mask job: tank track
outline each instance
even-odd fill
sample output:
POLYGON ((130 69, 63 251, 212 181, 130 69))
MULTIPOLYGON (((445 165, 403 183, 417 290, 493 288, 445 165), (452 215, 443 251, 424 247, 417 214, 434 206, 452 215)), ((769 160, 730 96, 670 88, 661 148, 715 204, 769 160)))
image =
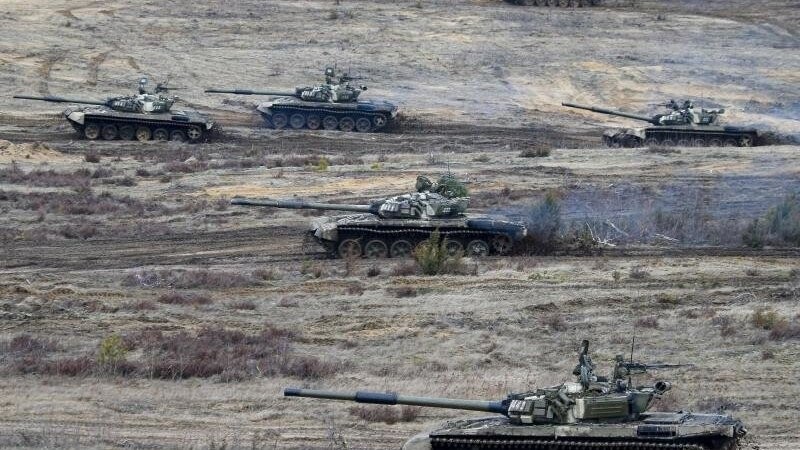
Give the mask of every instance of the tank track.
POLYGON ((315 129, 338 130, 345 132, 374 132, 386 127, 390 120, 389 114, 354 110, 334 110, 322 108, 310 108, 290 106, 273 106, 269 108, 271 114, 262 113, 265 120, 270 127, 277 129, 315 129), (293 123, 293 116, 299 115, 304 118, 293 123), (358 122, 361 118, 369 120, 369 126, 365 127, 366 122, 358 122), (310 124, 308 119, 313 116, 318 120, 310 124), (325 123, 329 117, 335 118, 335 122, 325 123), (284 114, 284 119, 277 120, 278 114, 284 114), (346 117, 351 120, 342 122, 346 117))
POLYGON ((431 448, 435 450, 496 450, 500 449, 507 450, 710 450, 705 446, 693 443, 646 442, 636 441, 611 441, 607 442, 582 440, 578 441, 571 440, 535 439, 504 440, 498 439, 460 438, 436 437, 430 436, 431 448))
MULTIPOLYGON (((429 230, 412 228, 383 230, 371 228, 359 227, 351 227, 345 226, 338 228, 340 239, 333 246, 334 254, 339 244, 346 239, 360 239, 366 242, 372 237, 385 239, 384 236, 390 236, 395 237, 395 241, 405 238, 413 245, 417 244, 430 236, 434 229, 429 230)), ((452 240, 459 242, 465 250, 469 242, 474 239, 479 239, 484 241, 488 246, 488 254, 501 255, 509 254, 514 244, 509 238, 509 247, 499 252, 495 244, 495 237, 506 236, 504 233, 479 230, 461 229, 454 229, 452 230, 439 230, 441 238, 451 237, 452 240)), ((391 246, 392 242, 386 242, 387 246, 391 246)))
POLYGON ((646 130, 645 134, 646 138, 645 142, 646 146, 650 141, 656 144, 669 146, 673 145, 698 147, 709 146, 713 147, 724 146, 752 147, 755 143, 755 137, 749 133, 697 131, 669 130, 662 130, 646 130))
POLYGON ((192 142, 202 141, 209 134, 205 129, 205 124, 193 122, 164 121, 109 117, 105 116, 98 118, 86 115, 84 125, 71 122, 72 126, 87 139, 118 140, 133 140, 146 141, 154 139, 159 140, 174 140, 192 142), (108 125, 113 125, 117 128, 113 136, 104 132, 104 127, 108 125), (91 125, 96 125, 100 128, 97 136, 88 133, 87 129, 91 125), (150 133, 139 133, 139 128, 146 128, 150 133), (124 127, 130 127, 124 131, 124 127), (182 135, 177 134, 176 132, 182 133, 182 135))

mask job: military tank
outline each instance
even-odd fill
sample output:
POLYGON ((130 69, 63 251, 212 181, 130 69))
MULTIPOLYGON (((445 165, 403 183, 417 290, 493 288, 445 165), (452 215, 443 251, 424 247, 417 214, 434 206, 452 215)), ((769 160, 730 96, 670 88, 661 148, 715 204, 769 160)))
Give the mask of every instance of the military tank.
POLYGON ((387 101, 373 100, 358 100, 361 93, 367 90, 366 86, 353 86, 351 82, 362 78, 343 73, 337 74, 334 68, 325 69, 326 83, 308 87, 296 87, 294 92, 287 92, 263 90, 209 88, 204 92, 211 93, 224 93, 244 95, 278 96, 270 101, 261 103, 256 107, 268 126, 277 129, 317 129, 366 132, 372 132, 382 130, 397 116, 398 106, 387 101))
POLYGON ((499 401, 469 400, 410 396, 370 391, 344 392, 290 388, 284 389, 284 396, 307 397, 388 405, 411 405, 488 412, 497 416, 462 419, 448 422, 439 428, 413 437, 403 445, 403 450, 475 450, 492 449, 525 450, 606 450, 735 450, 747 432, 741 421, 726 415, 679 412, 650 412, 654 402, 672 388, 669 382, 659 381, 649 386, 634 386, 630 377, 648 370, 677 366, 664 364, 643 364, 617 356, 615 367, 610 377, 596 375, 594 365, 588 352, 589 341, 583 341, 578 363, 573 371, 576 380, 527 392, 511 394, 499 401))
POLYGON ((545 6, 568 7, 586 7, 599 6, 603 4, 605 0, 504 0, 507 2, 515 5, 528 6, 545 6))
POLYGON ((686 146, 700 147, 707 146, 732 146, 749 147, 755 145, 758 134, 756 129, 750 128, 719 125, 719 117, 725 113, 724 109, 702 109, 698 112, 694 110, 693 102, 687 100, 681 105, 672 100, 663 104, 669 111, 665 114, 659 114, 649 117, 592 106, 587 106, 563 102, 563 106, 587 110, 599 113, 618 116, 649 122, 653 127, 620 130, 614 129, 605 131, 603 137, 604 143, 610 147, 638 147, 643 145, 686 146))
POLYGON ((163 141, 167 140, 196 142, 200 141, 214 129, 215 122, 205 115, 193 110, 171 110, 177 97, 169 97, 161 94, 171 89, 160 83, 152 90, 147 89, 148 79, 143 77, 139 82, 138 94, 126 96, 111 97, 104 101, 47 96, 14 95, 14 98, 44 101, 58 103, 68 103, 77 105, 68 107, 63 113, 68 122, 84 137, 91 140, 101 139, 108 140, 131 140, 148 141, 152 139, 163 141))
POLYGON ((466 214, 469 197, 452 197, 446 184, 432 185, 422 176, 416 192, 380 200, 364 205, 354 205, 308 202, 300 200, 282 200, 235 198, 230 201, 233 205, 264 206, 280 208, 330 210, 358 213, 334 217, 326 216, 312 221, 308 233, 332 254, 342 258, 401 258, 411 256, 417 245, 430 238, 434 232, 438 232, 448 253, 452 255, 461 252, 469 256, 503 255, 511 252, 515 244, 527 235, 527 228, 522 224, 488 216, 466 214))

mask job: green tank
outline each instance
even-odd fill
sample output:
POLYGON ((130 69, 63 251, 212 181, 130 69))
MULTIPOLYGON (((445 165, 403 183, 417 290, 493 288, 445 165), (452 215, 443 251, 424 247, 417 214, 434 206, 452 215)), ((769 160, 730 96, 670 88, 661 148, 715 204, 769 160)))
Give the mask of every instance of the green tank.
MULTIPOLYGON (((496 449, 519 450, 646 450, 734 450, 747 432, 741 421, 726 415, 680 412, 650 412, 653 403, 672 388, 669 382, 659 381, 647 386, 635 386, 630 377, 648 370, 679 366, 664 364, 645 364, 625 360, 621 355, 616 358, 614 369, 609 377, 598 376, 588 351, 589 341, 583 341, 577 364, 572 373, 577 379, 562 384, 509 395, 504 399, 493 401, 423 397, 368 391, 344 392, 291 388, 284 389, 284 396, 316 398, 388 405, 410 405, 487 412, 496 416, 453 420, 434 430, 417 435, 404 443, 403 450, 481 450, 496 449)), ((318 406, 308 406, 309 411, 319 410, 318 406)))
POLYGON ((337 74, 334 68, 325 69, 326 83, 308 87, 296 87, 294 91, 285 92, 268 90, 232 89, 211 88, 206 90, 207 93, 224 93, 240 95, 278 96, 270 101, 261 103, 256 108, 268 126, 277 129, 317 129, 366 132, 372 132, 384 129, 399 114, 397 105, 381 100, 359 100, 360 94, 368 89, 365 85, 355 86, 350 82, 362 79, 345 73, 337 74))
POLYGON ((355 205, 308 202, 300 200, 282 200, 235 198, 230 202, 235 205, 276 207, 280 208, 329 210, 356 213, 346 215, 321 217, 312 221, 308 233, 333 255, 343 258, 383 258, 388 257, 399 258, 411 256, 416 246, 437 231, 445 243, 448 253, 455 254, 461 252, 470 256, 502 255, 511 252, 515 245, 527 235, 527 229, 523 224, 504 220, 498 217, 470 214, 466 213, 469 200, 464 189, 457 183, 448 182, 447 176, 435 184, 421 176, 417 183, 418 192, 410 193, 376 201, 369 204, 355 205))
POLYGON ((684 147, 723 146, 734 146, 749 147, 756 144, 758 133, 756 129, 751 128, 719 125, 719 118, 726 111, 722 109, 703 109, 696 111, 692 102, 687 100, 680 104, 672 100, 661 105, 667 108, 669 112, 651 117, 611 110, 593 106, 587 106, 563 102, 563 106, 591 111, 603 114, 619 116, 651 123, 652 127, 629 129, 614 129, 605 131, 603 137, 604 143, 610 147, 636 147, 647 145, 680 146, 684 147))
POLYGON ((147 141, 152 139, 164 141, 169 140, 180 141, 199 142, 211 133, 215 126, 214 121, 205 115, 193 110, 171 110, 178 97, 162 95, 171 89, 160 83, 152 90, 147 90, 148 78, 140 78, 138 93, 133 95, 112 97, 102 101, 98 100, 68 98, 55 96, 39 96, 15 95, 14 98, 61 103, 75 104, 64 111, 64 116, 77 132, 87 139, 122 140, 132 140, 147 141))

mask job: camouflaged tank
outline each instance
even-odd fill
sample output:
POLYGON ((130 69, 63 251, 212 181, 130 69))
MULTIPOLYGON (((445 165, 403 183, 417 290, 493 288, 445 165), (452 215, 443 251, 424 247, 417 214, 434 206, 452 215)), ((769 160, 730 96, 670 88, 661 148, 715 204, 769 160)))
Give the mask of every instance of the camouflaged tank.
POLYGON ((398 106, 389 102, 378 100, 358 100, 361 93, 367 89, 366 85, 354 86, 349 83, 362 78, 353 77, 348 74, 337 74, 334 68, 327 68, 325 72, 326 83, 309 87, 296 87, 294 92, 259 91, 246 89, 225 89, 211 88, 206 90, 207 93, 227 93, 241 95, 279 96, 273 100, 261 103, 256 107, 268 126, 277 129, 317 129, 366 132, 378 131, 384 128, 397 116, 398 106))
POLYGON ((599 6, 603 4, 604 0, 504 0, 507 2, 515 5, 530 6, 545 6, 568 7, 586 7, 599 6))
POLYGON ((725 113, 724 109, 701 109, 700 112, 695 111, 692 101, 684 101, 682 105, 672 100, 661 105, 669 108, 667 113, 648 117, 591 106, 586 106, 569 103, 562 103, 563 106, 634 119, 651 123, 653 127, 629 129, 613 129, 604 131, 603 142, 610 147, 638 147, 644 145, 680 146, 684 147, 727 146, 749 147, 755 145, 758 134, 756 129, 750 128, 719 125, 719 116, 725 113))
POLYGON ((309 234, 333 254, 342 258, 401 258, 411 256, 417 245, 429 238, 437 230, 449 254, 462 253, 469 256, 503 255, 511 252, 515 244, 527 235, 525 225, 489 216, 466 214, 469 198, 455 196, 445 183, 432 184, 422 176, 417 183, 418 191, 373 202, 367 205, 353 205, 307 202, 299 200, 279 200, 235 198, 230 202, 236 205, 265 206, 281 208, 330 210, 352 212, 357 214, 321 217, 311 222, 309 234))
POLYGON ((13 98, 82 105, 90 106, 70 106, 63 113, 68 122, 84 137, 91 140, 101 139, 108 140, 131 140, 148 141, 152 139, 163 141, 167 140, 197 142, 203 140, 214 128, 215 123, 208 116, 192 110, 171 110, 172 106, 178 98, 174 96, 170 97, 161 94, 171 89, 160 83, 150 92, 147 88, 148 78, 140 78, 138 94, 127 96, 111 97, 104 101, 68 98, 52 96, 35 96, 17 95, 13 98))
MULTIPOLYGON (((671 367, 676 365, 629 362, 619 355, 611 377, 598 376, 588 353, 588 341, 584 341, 577 365, 573 371, 577 380, 557 385, 509 395, 500 401, 467 400, 410 396, 370 391, 344 392, 290 388, 284 390, 284 396, 329 399, 388 405, 411 405, 496 413, 496 416, 453 420, 432 431, 417 435, 404 444, 403 450, 482 450, 487 449, 528 450, 732 450, 737 448, 746 430, 741 422, 727 415, 681 412, 650 412, 653 403, 672 387, 669 382, 659 381, 650 386, 634 386, 630 376, 652 369, 671 367)), ((321 406, 309 404, 308 411, 318 411, 321 406)))

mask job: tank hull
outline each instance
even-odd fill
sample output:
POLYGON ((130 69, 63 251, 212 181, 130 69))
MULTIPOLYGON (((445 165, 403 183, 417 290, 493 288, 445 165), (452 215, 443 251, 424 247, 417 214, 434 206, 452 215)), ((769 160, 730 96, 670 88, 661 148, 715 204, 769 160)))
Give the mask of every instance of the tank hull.
POLYGON ((399 258, 411 256, 415 247, 421 242, 429 238, 433 232, 438 231, 442 239, 447 240, 448 250, 454 253, 460 251, 470 256, 501 255, 510 253, 515 245, 526 235, 526 229, 521 224, 480 216, 464 216, 459 218, 418 220, 402 219, 383 219, 371 214, 357 214, 337 217, 322 217, 312 222, 309 231, 314 238, 335 256, 343 258, 355 257, 376 258, 394 257, 399 258))
POLYGON ((257 108, 268 126, 277 129, 318 129, 365 132, 373 132, 382 130, 396 118, 398 111, 397 105, 384 101, 376 101, 372 100, 343 103, 339 103, 304 101, 294 97, 281 97, 269 102, 260 103, 257 108))
POLYGON ((617 423, 585 423, 561 425, 512 425, 506 417, 492 417, 454 421, 437 430, 416 436, 403 445, 403 450, 467 449, 471 450, 503 448, 513 450, 534 450, 558 448, 562 450, 583 449, 609 449, 710 450, 732 450, 737 448, 742 423, 728 415, 680 413, 650 413, 642 415, 641 420, 617 423))
POLYGON ((756 145, 758 133, 756 129, 740 127, 724 126, 654 126, 650 127, 631 129, 617 129, 607 130, 603 136, 604 143, 610 147, 638 147, 648 145, 678 146, 685 147, 710 147, 729 146, 748 147, 756 145))
POLYGON ((215 123, 210 118, 195 111, 172 111, 165 113, 152 113, 148 114, 119 112, 104 106, 89 106, 85 107, 71 107, 64 111, 64 115, 68 122, 86 139, 120 140, 173 140, 193 142, 203 141, 214 129, 215 123))

